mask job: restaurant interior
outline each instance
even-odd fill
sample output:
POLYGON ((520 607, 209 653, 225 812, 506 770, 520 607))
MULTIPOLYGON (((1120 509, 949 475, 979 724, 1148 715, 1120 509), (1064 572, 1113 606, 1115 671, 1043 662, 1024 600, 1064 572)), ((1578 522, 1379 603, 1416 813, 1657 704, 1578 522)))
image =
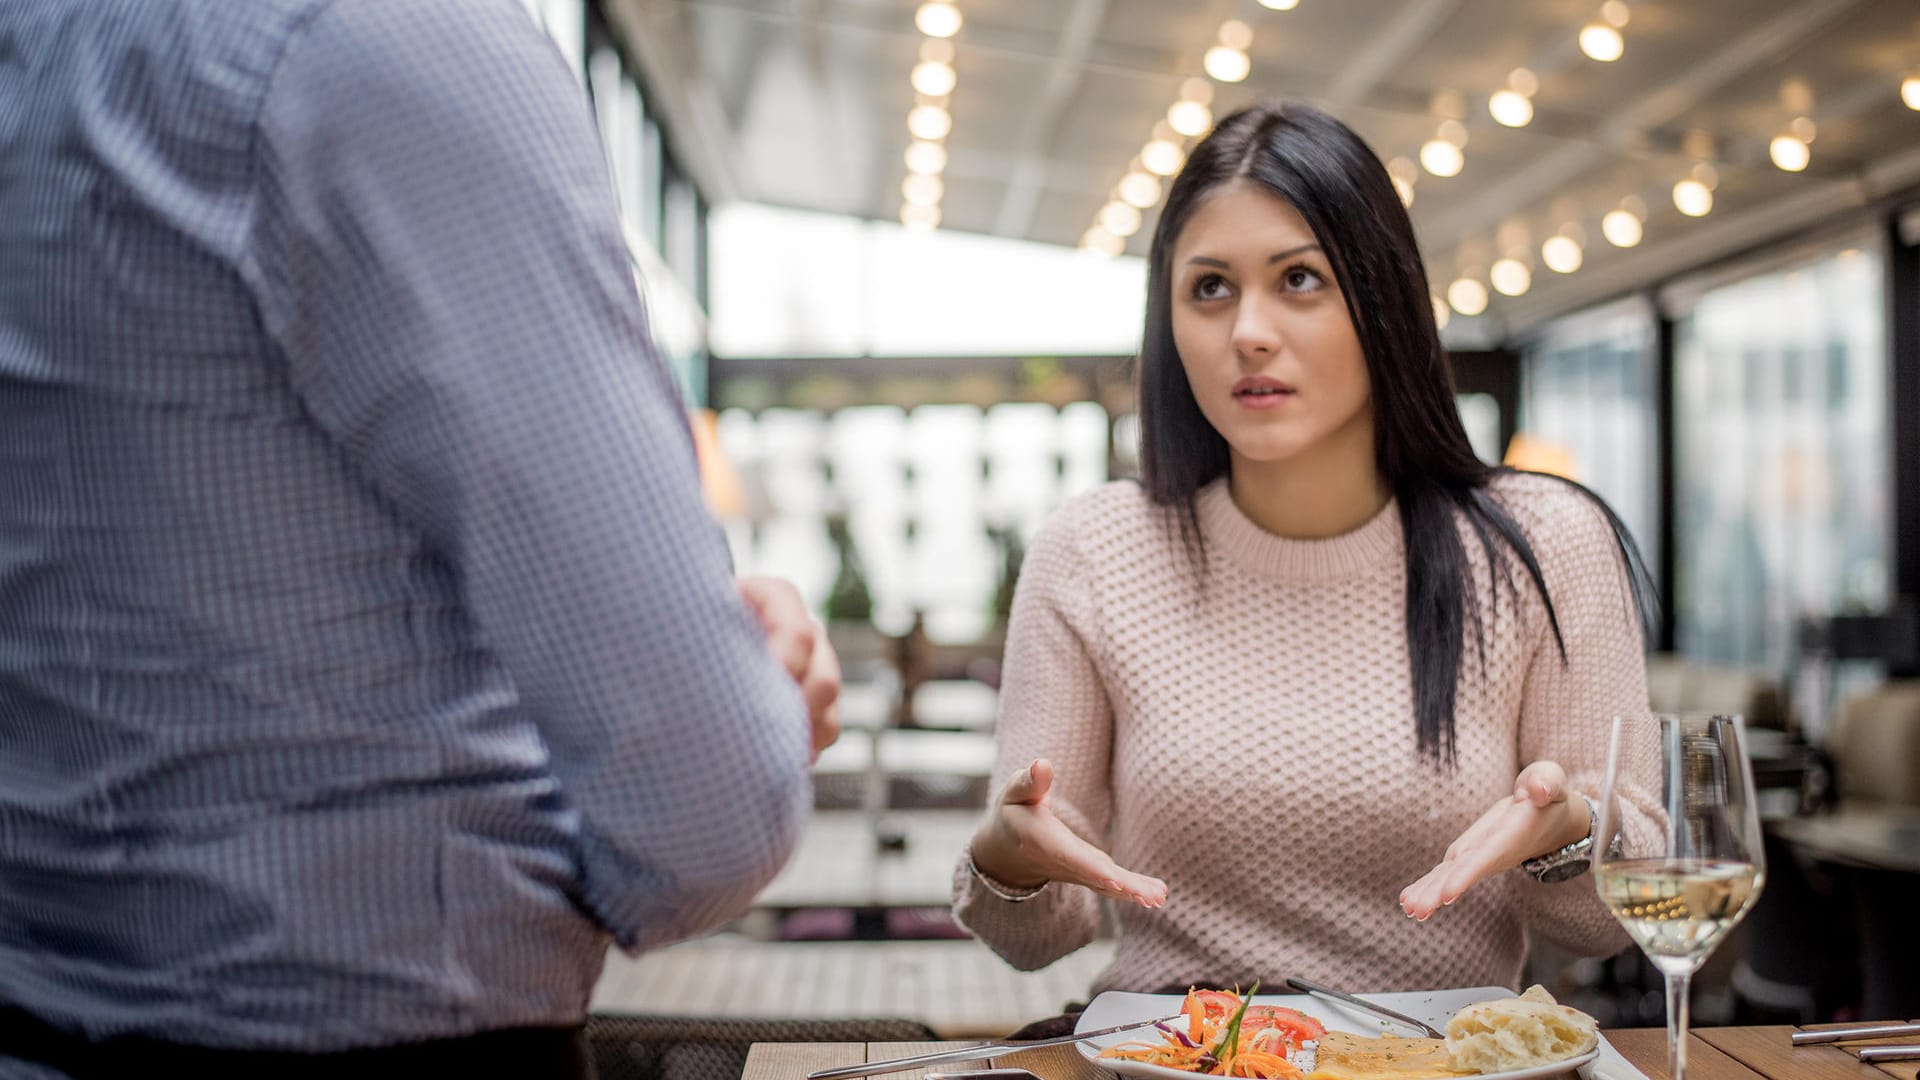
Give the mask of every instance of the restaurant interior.
MULTIPOLYGON (((1233 108, 1273 99, 1314 104, 1354 127, 1383 160, 1416 228, 1464 423, 1482 460, 1573 477, 1609 500, 1646 556, 1663 601, 1648 663, 1650 708, 1743 715, 1766 840, 1762 896, 1693 982, 1696 1026, 1867 1020, 1920 1016, 1920 14, 1910 0, 525 0, 586 88, 598 120, 653 332, 687 396, 708 499, 742 571, 789 578, 825 624, 845 668, 841 737, 815 767, 816 812, 794 858, 739 922, 703 939, 608 963, 593 1003, 643 1057, 634 1076, 736 1076, 750 1043, 997 1037, 1085 998, 1112 950, 1102 939, 1037 972, 1016 972, 956 925, 948 909, 956 859, 988 803, 1005 624, 1027 541, 1063 501, 1140 469, 1134 378, 1155 216, 1188 150, 1233 108)), ((1580 959, 1535 942, 1526 975, 1612 1029, 1662 1025, 1661 975, 1638 951, 1580 959)))

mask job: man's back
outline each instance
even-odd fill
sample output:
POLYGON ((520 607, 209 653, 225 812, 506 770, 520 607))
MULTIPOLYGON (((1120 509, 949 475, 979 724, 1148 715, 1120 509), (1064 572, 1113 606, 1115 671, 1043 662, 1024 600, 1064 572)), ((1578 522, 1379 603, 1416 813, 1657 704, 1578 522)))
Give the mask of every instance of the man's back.
POLYGON ((629 946, 673 936, 737 906, 785 855, 804 799, 804 729, 796 702, 731 593, 723 548, 701 516, 670 388, 645 346, 604 177, 577 88, 512 0, 52 0, 0 8, 0 1000, 89 1035, 138 1032, 203 1044, 327 1049, 578 1019, 608 930, 629 946), (681 775, 722 759, 742 797, 715 799, 681 775))

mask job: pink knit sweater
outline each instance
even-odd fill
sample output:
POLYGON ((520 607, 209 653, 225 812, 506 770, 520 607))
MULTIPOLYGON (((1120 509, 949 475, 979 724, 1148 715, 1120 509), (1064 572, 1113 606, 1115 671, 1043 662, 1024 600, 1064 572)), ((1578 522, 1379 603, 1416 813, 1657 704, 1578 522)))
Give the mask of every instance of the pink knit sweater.
MULTIPOLYGON (((1469 621, 1456 706, 1457 768, 1437 767, 1417 751, 1404 608, 1405 550, 1395 503, 1354 532, 1329 540, 1290 540, 1265 532, 1237 509, 1222 480, 1198 495, 1207 574, 1196 575, 1167 510, 1153 506, 1137 484, 1116 481, 1072 501, 1045 524, 1026 558, 1009 627, 995 784, 1044 755, 1056 766, 1052 803, 1072 829, 1112 852, 1120 865, 1164 879, 1170 892, 1163 909, 1119 905, 1116 959, 1092 989, 1150 990, 1196 982, 1225 985, 1296 975, 1364 991, 1516 984, 1531 931, 1588 954, 1610 954, 1629 940, 1597 899, 1591 875, 1545 886, 1512 871, 1484 882, 1422 924, 1405 917, 1396 900, 1534 759, 1560 762, 1577 790, 1600 794, 1610 717, 1649 711, 1641 640, 1621 557, 1601 512, 1558 480, 1517 474, 1492 485, 1531 540, 1553 598, 1569 656, 1563 665, 1537 592, 1513 558, 1520 599, 1491 590, 1479 541, 1461 524, 1488 633, 1483 676, 1469 621)), ((955 875, 955 916, 1016 968, 1037 969, 1091 941, 1100 925, 1098 898, 1087 889, 1055 883, 1025 902, 1006 902, 980 886, 962 867, 955 875)), ((1642 809, 1655 801, 1653 759, 1635 761, 1642 809)), ((1623 811, 1630 845, 1653 826, 1641 808, 1623 811)))

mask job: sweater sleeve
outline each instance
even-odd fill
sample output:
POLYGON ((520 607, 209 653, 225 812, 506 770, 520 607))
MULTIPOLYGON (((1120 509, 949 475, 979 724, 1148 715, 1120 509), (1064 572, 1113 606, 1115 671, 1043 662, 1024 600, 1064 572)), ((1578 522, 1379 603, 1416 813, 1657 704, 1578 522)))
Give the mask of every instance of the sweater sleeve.
MULTIPOLYGON (((1570 488, 1551 492, 1531 533, 1566 648, 1564 662, 1542 605, 1522 697, 1518 747, 1522 764, 1548 759, 1563 766, 1573 790, 1599 802, 1603 793, 1609 735, 1613 717, 1645 718, 1650 712, 1642 636, 1623 555, 1601 508, 1570 488)), ((1518 891, 1530 928, 1567 948, 1587 955, 1607 955, 1629 945, 1630 939, 1600 901, 1590 874, 1548 885, 1525 879, 1518 891)), ((1621 809, 1623 840, 1629 850, 1644 849, 1658 828, 1658 768, 1649 744, 1637 743, 1622 764, 1621 809)))
MULTIPOLYGON (((1112 800, 1110 772, 1114 717, 1098 668, 1097 606, 1086 564, 1078 549, 1073 521, 1077 507, 1070 505, 1051 518, 1036 537, 1023 564, 1010 617, 997 730, 994 792, 1038 757, 1049 758, 1056 774, 1049 798, 1056 813, 1076 834, 1105 847, 1112 800)), ((955 869, 953 910, 956 920, 1017 969, 1039 969, 1093 941, 1099 926, 1099 896, 1084 887, 1053 882, 1027 900, 1009 902, 981 885, 964 858, 955 869)))

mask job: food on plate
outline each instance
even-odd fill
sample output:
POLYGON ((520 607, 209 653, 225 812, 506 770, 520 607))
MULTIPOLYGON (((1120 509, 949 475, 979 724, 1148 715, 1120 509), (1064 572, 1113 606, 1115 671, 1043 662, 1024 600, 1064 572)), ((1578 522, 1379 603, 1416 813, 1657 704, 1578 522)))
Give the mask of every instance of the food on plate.
POLYGON ((1400 1038, 1329 1031, 1314 1017, 1282 1006, 1250 1004, 1258 984, 1244 997, 1222 990, 1189 989, 1178 1020, 1156 1022, 1160 1040, 1125 1041, 1101 1051, 1099 1057, 1154 1065, 1203 1075, 1261 1080, 1443 1080, 1527 1069, 1577 1058, 1597 1046, 1597 1026, 1592 1017, 1557 1002, 1537 984, 1518 997, 1475 1003, 1459 1010, 1448 1024, 1446 1038, 1400 1038))
POLYGON ((1254 1080, 1302 1080, 1304 1072, 1288 1058, 1291 1053, 1326 1034, 1324 1026, 1310 1016, 1286 1007, 1250 1004, 1257 983, 1244 998, 1226 991, 1190 989, 1182 1005, 1183 1021, 1156 1024, 1161 1036, 1161 1042, 1128 1041, 1103 1050, 1099 1057, 1136 1061, 1206 1075, 1250 1078, 1254 1080))
POLYGON ((1535 984, 1518 997, 1475 1003, 1459 1010, 1447 1025, 1446 1049, 1453 1067, 1483 1073, 1510 1071, 1549 1064, 1582 1055, 1597 1046, 1597 1023, 1582 1011, 1558 1004, 1545 988, 1535 984))
POLYGON ((1328 1033, 1319 1040, 1315 1052, 1315 1065, 1307 1080, 1444 1080, 1474 1074, 1452 1067, 1443 1040, 1430 1038, 1372 1037, 1337 1031, 1328 1033))

